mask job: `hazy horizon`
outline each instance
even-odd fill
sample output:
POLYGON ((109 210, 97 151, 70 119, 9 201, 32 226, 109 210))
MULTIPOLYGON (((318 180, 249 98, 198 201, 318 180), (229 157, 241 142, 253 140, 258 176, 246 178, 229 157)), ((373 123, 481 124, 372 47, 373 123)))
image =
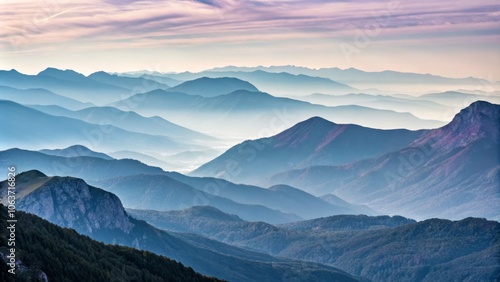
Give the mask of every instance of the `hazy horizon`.
POLYGON ((500 80, 498 69, 500 62, 500 31, 499 27, 500 5, 492 0, 474 1, 454 1, 452 6, 448 2, 418 1, 385 1, 373 0, 360 2, 348 1, 331 3, 322 1, 243 1, 223 0, 201 1, 97 1, 83 2, 51 1, 40 3, 36 1, 3 1, 0 6, 15 9, 16 13, 0 13, 0 19, 4 26, 0 42, 0 69, 13 69, 32 74, 51 66, 62 69, 75 69, 85 74, 97 71, 118 72, 144 70, 163 72, 199 71, 229 65, 246 66, 297 65, 312 68, 337 67, 344 69, 351 67, 367 71, 393 70, 402 72, 425 73, 454 78, 476 77, 494 81, 500 80))

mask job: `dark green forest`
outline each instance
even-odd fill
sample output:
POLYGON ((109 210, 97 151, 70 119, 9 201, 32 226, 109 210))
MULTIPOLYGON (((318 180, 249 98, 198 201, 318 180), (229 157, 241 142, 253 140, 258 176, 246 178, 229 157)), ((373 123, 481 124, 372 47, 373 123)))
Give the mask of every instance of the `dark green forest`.
MULTIPOLYGON (((15 275, 9 274, 7 270, 7 265, 3 260, 0 264, 0 281, 40 281, 44 272, 50 281, 180 281, 221 281, 215 278, 207 277, 197 273, 191 268, 184 266, 180 263, 152 253, 118 245, 106 245, 79 234, 72 229, 62 228, 38 217, 17 210, 16 215, 17 220, 16 229, 16 257, 22 261, 24 267, 18 267, 15 275)), ((3 227, 0 236, 0 253, 4 256, 8 253, 7 242, 7 229, 3 227)), ((7 226, 7 211, 5 206, 0 205, 0 216, 3 226, 7 226)))

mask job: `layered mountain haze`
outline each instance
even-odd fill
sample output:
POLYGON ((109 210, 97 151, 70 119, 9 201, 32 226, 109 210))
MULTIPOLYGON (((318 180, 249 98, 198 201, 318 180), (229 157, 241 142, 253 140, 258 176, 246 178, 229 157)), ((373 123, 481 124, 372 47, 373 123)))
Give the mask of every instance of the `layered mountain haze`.
POLYGON ((144 77, 136 77, 138 78, 130 77, 125 77, 117 75, 111 74, 101 71, 90 74, 88 77, 89 78, 95 81, 128 89, 137 92, 141 92, 147 89, 168 89, 172 87, 167 84, 148 79, 144 77))
POLYGON ((43 149, 38 152, 40 152, 49 155, 57 156, 62 157, 67 157, 67 158, 84 156, 98 158, 109 160, 112 160, 113 158, 106 154, 93 151, 84 146, 80 145, 75 145, 62 149, 43 149))
POLYGON ((115 194, 122 199, 125 207, 139 209, 151 209, 163 211, 168 210, 177 210, 198 205, 209 205, 222 210, 228 213, 235 214, 246 220, 253 221, 263 221, 271 223, 281 223, 294 221, 303 219, 295 214, 281 212, 280 210, 269 208, 263 205, 240 203, 223 197, 219 197, 216 193, 212 194, 201 190, 196 189, 188 185, 173 179, 166 175, 135 175, 99 181, 92 182, 101 187, 106 187, 106 190, 115 194))
MULTIPOLYGON (((248 185, 239 185, 221 179, 204 177, 190 177, 177 173, 169 173, 170 177, 195 188, 202 191, 218 195, 232 200, 241 203, 253 205, 262 205, 275 208, 281 211, 296 214, 303 218, 307 219, 336 214, 374 214, 376 212, 366 207, 350 204, 337 197, 337 202, 329 202, 313 196, 293 187, 282 185, 277 185, 267 189, 256 186, 248 185)), ((205 204, 210 203, 210 198, 208 203, 200 203, 205 204)))
POLYGON ((63 175, 81 178, 87 181, 98 180, 138 174, 161 174, 165 173, 161 168, 149 166, 136 160, 130 159, 123 159, 119 160, 88 156, 79 156, 69 157, 57 156, 36 151, 32 151, 14 148, 0 152, 0 165, 9 166, 12 162, 16 162, 16 169, 21 172, 32 170, 38 170, 49 176, 63 175))
POLYGON ((66 147, 75 144, 82 144, 91 147, 98 147, 105 151, 116 150, 124 150, 138 148, 147 148, 150 150, 169 152, 178 152, 184 149, 188 150, 194 147, 187 145, 182 145, 166 137, 157 135, 151 135, 124 130, 115 126, 106 124, 104 127, 100 125, 89 123, 76 119, 59 116, 50 115, 9 101, 0 100, 0 117, 4 120, 8 120, 8 116, 17 116, 16 126, 12 126, 7 123, 0 124, 0 130, 9 135, 9 139, 0 141, 0 148, 22 147, 32 149, 43 149, 45 144, 50 144, 57 147, 66 147), (30 132, 29 136, 23 133, 26 132, 30 132), (59 130, 62 128, 66 130, 59 130))
POLYGON ((21 104, 34 104, 51 106, 55 105, 69 109, 78 110, 89 107, 94 106, 92 103, 83 103, 79 101, 59 95, 45 89, 41 88, 35 88, 22 90, 14 88, 4 86, 0 86, 0 99, 5 100, 9 100, 21 104))
MULTIPOLYGON (((119 72, 136 57, 147 58, 155 47, 118 62, 124 65, 116 69, 109 56, 101 62, 115 72, 104 72, 95 67, 76 70, 49 68, 23 73, 16 70, 0 71, 0 165, 10 172, 0 184, 1 220, 16 217, 16 277, 7 274, 10 236, 0 235, 0 281, 77 281, 84 272, 89 281, 328 281, 496 281, 500 276, 500 223, 500 99, 497 82, 474 77, 462 78, 398 71, 365 71, 353 68, 313 68, 293 66, 223 67, 201 71, 165 72, 160 64, 166 60, 175 71, 179 55, 192 52, 191 39, 207 49, 258 61, 251 53, 260 43, 245 50, 244 55, 230 51, 246 41, 240 36, 233 41, 219 41, 222 37, 209 35, 211 42, 198 29, 222 27, 237 34, 247 14, 273 10, 272 22, 288 21, 280 30, 280 44, 288 45, 297 35, 289 33, 288 27, 302 7, 293 2, 273 3, 185 1, 170 3, 167 17, 147 22, 148 30, 158 23, 180 32, 171 45, 186 48, 174 56, 155 56, 154 67, 135 66, 145 71, 119 72), (200 24, 185 15, 185 11, 205 7, 196 16, 200 24), (197 29, 195 33, 182 34, 186 22, 197 29), (211 13, 219 15, 216 25, 210 22, 211 13)), ((132 25, 146 35, 148 45, 160 36, 169 43, 169 32, 146 33, 141 19, 132 25)), ((282 60, 293 49, 278 47, 266 50, 267 56, 282 60)), ((323 4, 345 12, 340 22, 349 22, 348 2, 323 4)), ((129 13, 151 4, 132 2, 119 6, 129 13)), ((368 54, 387 39, 384 35, 354 60, 359 61, 368 54)), ((356 13, 356 24, 365 24, 362 14, 374 5, 367 2, 356 13)), ((315 45, 314 50, 323 48, 317 37, 309 37, 297 46, 315 45)), ((75 12, 59 14, 50 24, 71 19, 75 12)), ((432 4, 439 15, 449 13, 445 4, 432 4)), ((302 18, 301 30, 312 29, 308 17, 302 18)), ((138 41, 126 48, 114 49, 119 55, 134 47, 138 41)), ((328 25, 329 14, 322 29, 339 30, 328 25)), ((417 14, 422 3, 411 5, 417 14)), ((391 35, 402 27, 391 25, 391 35)), ((270 39, 270 33, 257 34, 261 38, 270 39)), ((461 69, 451 63, 449 71, 461 69)), ((256 26, 269 26, 268 19, 256 26)), ((156 4, 155 12, 166 12, 156 4)), ((405 30, 416 23, 405 22, 405 30)), ((188 69, 189 59, 180 64, 188 69)), ((305 10, 316 15, 319 9, 305 10)), ((26 48, 26 60, 32 57, 26 48)), ((106 21, 113 13, 99 19, 106 21)), ((77 14, 85 12, 83 4, 77 14)))
MULTIPOLYGON (((94 239, 107 243, 120 244, 149 251, 172 258, 196 269, 202 273, 239 281, 254 281, 262 270, 266 275, 268 281, 281 281, 284 276, 297 276, 310 277, 316 280, 361 281, 356 278, 338 269, 313 263, 301 263, 291 260, 275 258, 270 256, 233 247, 200 237, 186 236, 182 234, 163 232, 151 226, 145 222, 136 220, 128 216, 117 197, 112 194, 86 184, 83 180, 69 177, 48 177, 37 171, 31 171, 17 175, 17 185, 20 210, 25 210, 64 227, 74 227, 77 232, 90 235, 94 239), (36 203, 46 203, 47 208, 41 209, 28 203, 36 199, 36 203), (59 181, 61 185, 54 185, 59 181)), ((0 185, 5 188, 8 181, 2 181, 0 185)), ((5 193, 2 193, 3 202, 5 201, 5 193)))
POLYGON ((252 72, 234 71, 227 71, 221 72, 205 71, 198 73, 193 73, 187 72, 176 74, 164 74, 161 76, 182 80, 191 80, 203 77, 216 78, 229 77, 247 81, 262 91, 271 93, 279 96, 300 95, 308 95, 316 92, 342 94, 350 93, 356 90, 356 89, 347 85, 331 80, 331 79, 318 76, 310 76, 302 74, 292 74, 285 72, 279 72, 279 73, 257 70, 252 72))
POLYGON ((188 177, 178 173, 166 172, 156 167, 151 167, 137 161, 128 159, 118 160, 105 157, 101 158, 102 154, 83 149, 75 149, 69 148, 61 151, 51 151, 41 150, 45 153, 15 149, 0 152, 0 163, 7 165, 15 159, 18 171, 25 171, 35 169, 42 171, 49 175, 66 175, 82 178, 88 182, 118 195, 126 207, 130 208, 166 210, 179 209, 199 205, 209 205, 220 209, 226 212, 238 215, 246 220, 279 223, 290 222, 304 218, 308 219, 317 217, 338 214, 361 213, 372 214, 376 212, 366 207, 350 204, 338 198, 336 202, 332 204, 292 187, 278 186, 268 189, 255 186, 239 185, 219 179, 188 177), (69 156, 59 156, 65 154, 69 156))
POLYGON ((366 128, 355 125, 336 124, 318 117, 314 117, 298 124, 274 136, 262 139, 246 141, 233 147, 220 156, 192 172, 193 176, 214 176, 238 182, 257 183, 261 179, 288 170, 318 165, 337 165, 344 164, 381 155, 385 153, 404 148, 417 138, 423 135, 427 131, 391 130, 381 130, 366 128))
POLYGON ((500 203, 498 175, 500 169, 499 160, 499 106, 485 102, 475 102, 455 116, 452 122, 442 128, 426 131, 405 148, 374 158, 339 166, 313 166, 303 169, 293 170, 275 175, 268 180, 269 184, 286 183, 316 194, 332 193, 346 200, 360 204, 364 204, 380 212, 392 214, 396 211, 400 214, 416 218, 441 217, 455 219, 471 216, 476 216, 496 219, 500 216, 498 210, 490 208, 500 203))
POLYGON ((352 105, 348 106, 328 107, 282 97, 275 97, 269 94, 260 92, 250 92, 246 90, 240 90, 224 95, 209 98, 159 90, 156 90, 148 93, 136 95, 130 98, 113 104, 113 106, 122 109, 126 109, 130 103, 137 105, 134 110, 143 115, 157 115, 189 128, 216 136, 244 138, 249 136, 253 137, 265 135, 271 135, 313 116, 319 116, 340 123, 354 123, 377 128, 391 129, 398 128, 410 128, 414 129, 433 128, 443 125, 443 122, 432 120, 422 120, 408 113, 400 113, 390 110, 378 110, 366 107, 352 105))
POLYGON ((64 71, 52 68, 48 68, 36 75, 27 75, 19 73, 15 70, 7 71, 0 71, 0 85, 21 89, 42 88, 63 96, 85 102, 89 102, 95 104, 100 104, 107 103, 128 97, 135 93, 130 90, 125 88, 107 84, 92 80, 79 73, 69 70, 64 71))
POLYGON ((332 95, 316 93, 308 96, 300 97, 295 97, 297 99, 317 104, 321 104, 334 107, 336 106, 351 105, 356 105, 384 110, 389 110, 394 109, 399 112, 408 112, 422 119, 428 119, 444 121, 450 121, 452 117, 447 115, 456 114, 447 103, 443 103, 443 104, 429 100, 425 100, 425 96, 417 97, 406 95, 391 96, 387 95, 374 95, 361 93, 342 95, 332 95))
POLYGON ((134 132, 152 135, 160 135, 188 143, 212 142, 216 143, 217 139, 213 137, 180 126, 157 116, 147 117, 139 115, 133 111, 124 111, 111 107, 90 107, 76 111, 71 111, 60 107, 48 106, 34 106, 30 105, 30 107, 45 113, 56 116, 62 116, 81 120, 90 123, 104 126, 108 125, 112 125, 129 131, 134 132))
MULTIPOLYGON (((500 87, 498 83, 492 82, 482 78, 466 77, 468 78, 451 78, 429 74, 412 73, 406 72, 391 71, 369 72, 353 68, 342 69, 337 67, 331 68, 321 68, 315 69, 290 65, 288 66, 274 66, 266 67, 262 66, 254 67, 241 67, 231 66, 207 70, 208 73, 219 73, 223 75, 229 72, 243 72, 250 73, 260 71, 275 73, 287 73, 297 75, 304 75, 327 78, 332 80, 359 88, 376 88, 395 91, 419 92, 437 90, 435 89, 447 90, 451 88, 458 89, 462 88, 467 89, 479 89, 500 87)), ((322 92, 329 94, 329 92, 322 92)))
POLYGON ((185 93, 191 95, 197 95, 207 97, 211 97, 218 96, 231 93, 240 90, 245 90, 251 92, 255 92, 260 91, 254 86, 246 81, 231 77, 215 78, 202 77, 200 78, 185 82, 170 89, 169 91, 185 93))

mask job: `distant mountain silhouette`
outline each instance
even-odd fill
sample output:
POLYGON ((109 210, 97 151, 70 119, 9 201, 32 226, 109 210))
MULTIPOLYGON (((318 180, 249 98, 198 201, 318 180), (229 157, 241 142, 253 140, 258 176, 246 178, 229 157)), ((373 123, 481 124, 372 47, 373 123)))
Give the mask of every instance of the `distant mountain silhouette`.
MULTIPOLYGON (((373 88, 388 89, 400 91, 419 91, 419 87, 427 91, 438 89, 450 89, 450 87, 454 87, 458 89, 461 87, 474 89, 482 85, 490 85, 498 87, 498 83, 488 81, 484 79, 471 77, 463 78, 449 78, 436 75, 395 71, 389 70, 374 72, 365 71, 354 68, 341 69, 336 67, 313 69, 304 67, 290 66, 275 66, 265 67, 261 66, 248 68, 231 66, 211 69, 200 73, 200 75, 206 75, 207 73, 214 74, 226 75, 231 72, 245 72, 250 73, 258 71, 264 71, 270 73, 280 73, 285 72, 291 74, 298 75, 302 74, 307 76, 328 78, 338 82, 350 85, 359 88, 373 88)), ((337 94, 323 91, 315 91, 320 93, 337 94)))
POLYGON ((379 130, 353 125, 339 125, 318 117, 313 117, 294 126, 272 137, 244 142, 233 147, 217 158, 192 172, 192 176, 215 176, 238 182, 251 182, 255 183, 258 179, 291 169, 303 168, 315 165, 339 165, 377 156, 404 148, 417 138, 423 135, 426 131, 390 130, 379 130), (238 166, 238 173, 232 173, 230 163, 238 166))
POLYGON ((93 151, 84 146, 80 145, 75 145, 62 149, 43 149, 38 152, 40 152, 49 155, 51 155, 63 157, 75 157, 84 156, 91 157, 100 158, 108 160, 112 160, 113 158, 103 153, 93 151))
POLYGON ((70 109, 77 110, 93 106, 95 106, 91 103, 83 103, 79 101, 59 95, 47 90, 40 88, 35 88, 22 90, 10 87, 0 86, 0 100, 9 100, 20 104, 29 105, 56 105, 70 109))
POLYGON ((278 185, 268 188, 264 188, 248 185, 238 185, 221 179, 205 177, 201 178, 193 177, 189 177, 175 172, 171 172, 167 174, 172 178, 189 185, 201 191, 205 191, 211 193, 230 199, 236 202, 251 205, 262 205, 288 213, 295 214, 305 219, 308 219, 339 214, 375 214, 376 212, 368 208, 350 204, 337 197, 337 202, 328 202, 314 196, 296 188, 284 185, 278 185))
POLYGON ((60 70, 52 68, 48 68, 36 75, 27 75, 19 73, 15 70, 7 71, 0 71, 0 85, 21 89, 42 88, 53 92, 57 94, 83 102, 89 102, 95 104, 101 104, 108 103, 131 96, 137 93, 125 88, 107 84, 93 80, 71 70, 60 70))
POLYGON ((44 149, 49 144, 55 147, 66 147, 75 144, 81 144, 91 147, 99 147, 102 151, 119 150, 134 150, 138 148, 147 148, 150 150, 178 152, 184 146, 166 137, 149 135, 135 132, 127 131, 109 124, 104 128, 100 125, 84 122, 80 120, 65 117, 49 115, 13 102, 0 100, 0 116, 4 121, 10 116, 16 116, 16 126, 12 126, 7 123, 0 124, 0 130, 8 134, 9 138, 0 141, 0 148, 8 148, 19 147, 35 149, 44 149))
POLYGON ((220 78, 223 77, 234 77, 249 82, 262 91, 270 93, 273 95, 284 96, 308 95, 314 93, 328 93, 343 94, 355 92, 356 89, 348 85, 337 82, 328 78, 315 76, 310 76, 302 74, 292 74, 285 72, 276 73, 259 70, 249 72, 239 71, 227 71, 219 72, 207 71, 196 73, 190 73, 188 72, 176 74, 165 74, 164 76, 176 79, 185 80, 190 80, 202 77, 220 78))
POLYGON ((0 164, 7 166, 15 161, 16 165, 16 169, 20 172, 32 170, 38 170, 47 175, 61 175, 81 178, 88 182, 137 174, 162 174, 167 173, 158 167, 149 166, 136 160, 128 159, 117 160, 91 156, 64 157, 47 154, 36 151, 32 151, 14 148, 0 152, 0 164))
POLYGON ((230 77, 214 78, 202 77, 197 79, 185 82, 170 89, 170 91, 176 92, 180 92, 185 93, 191 95, 197 95, 207 97, 212 97, 231 93, 238 90, 244 90, 252 92, 257 92, 258 90, 256 87, 246 81, 239 79, 230 77))
POLYGON ((152 135, 160 135, 168 138, 175 139, 180 143, 189 144, 200 143, 204 141, 216 141, 216 138, 183 127, 157 116, 149 117, 142 116, 132 111, 124 111, 111 107, 90 107, 76 111, 71 111, 63 108, 51 106, 30 106, 30 107, 51 115, 60 116, 77 119, 90 123, 96 124, 100 124, 104 121, 112 125, 129 131, 152 135))
POLYGON ((128 89, 134 91, 137 93, 149 91, 156 89, 167 89, 171 87, 168 84, 162 83, 142 77, 125 77, 100 71, 98 72, 94 72, 87 77, 95 81, 128 89))
POLYGON ((433 101, 427 100, 422 96, 418 98, 416 97, 405 95, 397 95, 392 96, 388 95, 375 95, 362 93, 342 95, 332 95, 315 93, 311 95, 301 97, 297 97, 297 99, 309 102, 333 107, 345 105, 355 105, 384 110, 394 110, 398 112, 408 112, 420 118, 425 119, 442 120, 449 121, 444 113, 453 111, 449 104, 445 103, 441 104, 433 101))
POLYGON ((454 91, 446 91, 448 92, 425 94, 418 97, 420 99, 424 99, 456 107, 464 107, 476 101, 480 100, 487 101, 491 103, 500 104, 500 96, 495 95, 473 94, 465 93, 454 91))
POLYGON ((370 127, 387 129, 402 128, 416 129, 427 128, 433 128, 443 125, 444 122, 419 119, 408 113, 398 113, 394 111, 380 110, 357 106, 351 106, 328 107, 291 99, 272 96, 266 93, 240 90, 224 95, 213 97, 206 97, 187 95, 183 93, 171 92, 160 90, 137 95, 113 104, 113 106, 123 109, 127 109, 130 103, 137 105, 133 110, 144 115, 154 114, 186 127, 216 136, 236 135, 248 139, 248 136, 256 136, 260 132, 265 132, 268 137, 270 132, 275 134, 294 124, 314 116, 318 116, 339 123, 352 123, 370 127))

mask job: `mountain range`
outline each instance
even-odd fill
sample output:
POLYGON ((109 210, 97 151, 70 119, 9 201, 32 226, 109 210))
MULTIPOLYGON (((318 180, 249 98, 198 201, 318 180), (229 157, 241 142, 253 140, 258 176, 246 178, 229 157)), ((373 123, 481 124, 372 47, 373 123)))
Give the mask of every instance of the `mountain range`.
POLYGON ((378 130, 350 124, 346 125, 333 123, 318 117, 313 117, 294 126, 272 137, 246 141, 233 147, 217 158, 205 164, 190 174, 194 176, 209 176, 222 178, 237 182, 254 183, 261 179, 284 171, 318 165, 339 165, 373 157, 406 147, 414 140, 423 135, 427 131, 391 130, 378 130))
POLYGON ((372 217, 366 216, 342 215, 292 223, 275 226, 263 223, 246 222, 237 217, 223 213, 211 207, 194 207, 186 210, 163 212, 147 210, 126 210, 132 217, 143 219, 160 228, 200 234, 238 246, 278 256, 319 262, 341 268, 375 281, 494 281, 500 273, 496 254, 500 245, 500 226, 498 222, 474 218, 468 218, 458 221, 432 219, 419 222, 398 216, 391 217, 385 216, 372 217))
POLYGON ((390 129, 399 128, 405 128, 418 129, 439 127, 445 123, 433 120, 422 120, 408 113, 402 113, 386 110, 377 110, 370 108, 352 105, 347 106, 329 107, 291 99, 273 96, 267 93, 239 90, 226 95, 222 95, 215 97, 205 97, 188 95, 183 93, 172 92, 161 90, 156 90, 151 92, 137 95, 111 105, 121 109, 126 109, 130 103, 135 103, 134 111, 144 115, 158 115, 177 124, 216 136, 232 137, 253 136, 271 135, 308 118, 318 116, 340 123, 353 123, 376 128, 390 129))
POLYGON ((179 92, 184 93, 190 95, 195 95, 207 97, 213 97, 228 94, 240 90, 245 90, 251 92, 258 92, 259 90, 249 82, 235 78, 230 77, 218 78, 214 78, 203 77, 193 80, 187 81, 169 89, 169 91, 175 92, 179 92))
MULTIPOLYGON (((476 89, 481 88, 485 89, 498 87, 498 83, 492 82, 485 79, 472 77, 460 78, 451 78, 428 74, 401 72, 389 70, 373 72, 360 70, 355 68, 340 69, 336 67, 332 68, 325 68, 313 69, 304 67, 292 66, 275 66, 265 67, 261 66, 248 68, 244 67, 227 66, 226 67, 210 69, 201 73, 204 75, 207 73, 218 73, 225 75, 229 72, 243 72, 250 73, 259 71, 273 73, 280 73, 285 72, 291 74, 326 78, 358 88, 378 88, 387 90, 417 92, 436 90, 448 90, 451 88, 458 89, 462 88, 467 89, 476 89)), ((322 93, 333 94, 328 92, 316 91, 322 93)))
POLYGON ((8 120, 8 117, 16 116, 16 126, 12 126, 7 123, 0 124, 0 130, 10 137, 7 139, 3 139, 0 143, 0 148, 9 148, 20 147, 36 149, 43 149, 46 143, 57 148, 66 147, 76 144, 83 144, 90 147, 97 147, 105 151, 144 148, 151 150, 167 152, 177 152, 192 148, 176 142, 164 136, 152 135, 128 131, 115 126, 111 124, 96 124, 85 122, 81 120, 59 116, 50 115, 16 103, 4 100, 0 100, 0 117, 4 120, 8 120), (29 135, 24 133, 29 132, 29 135))
POLYGON ((226 67, 197 72, 169 73, 149 72, 111 73, 100 71, 87 75, 71 70, 48 68, 33 76, 13 70, 0 72, 0 165, 15 168, 16 175, 0 183, 0 220, 6 224, 7 187, 16 181, 16 276, 4 275, 8 263, 5 231, 0 234, 0 281, 219 281, 405 281, 495 281, 500 279, 500 223, 500 100, 496 82, 475 78, 448 78, 431 75, 389 71, 377 72, 335 68, 313 69, 293 66, 257 67, 226 67))
MULTIPOLYGON (((280 281, 286 277, 309 277, 313 279, 343 281, 359 281, 358 279, 338 269, 313 263, 299 262, 287 259, 281 259, 262 254, 241 249, 196 236, 164 232, 157 229, 143 221, 136 220, 127 215, 118 198, 109 192, 87 185, 83 180, 69 177, 48 177, 38 171, 29 171, 16 176, 17 208, 39 216, 63 227, 72 227, 78 232, 107 243, 119 244, 150 251, 158 254, 167 256, 193 268, 202 273, 226 279, 242 281, 255 281, 264 273, 267 280, 272 281, 280 281)), ((4 188, 8 185, 6 181, 2 181, 0 186, 4 188)), ((5 203, 5 193, 3 193, 2 202, 5 203)))
POLYGON ((239 71, 225 71, 221 72, 207 71, 196 73, 187 72, 175 74, 158 74, 154 77, 167 77, 183 81, 192 80, 204 77, 213 78, 219 78, 226 77, 235 78, 246 81, 250 83, 262 91, 270 93, 279 96, 293 96, 306 95, 318 92, 323 93, 345 94, 355 92, 356 89, 348 85, 337 82, 328 78, 321 77, 316 75, 312 76, 301 74, 293 74, 285 72, 268 72, 259 70, 249 72, 239 71))
POLYGON ((16 70, 4 71, 0 71, 0 85, 20 89, 42 88, 63 96, 83 102, 89 102, 97 105, 101 105, 129 97, 137 93, 141 93, 157 89, 168 89, 169 86, 150 80, 143 78, 135 78, 123 77, 100 72, 87 76, 81 74, 72 70, 62 70, 54 68, 48 68, 35 75, 28 75, 20 73, 16 70))
POLYGON ((50 115, 58 116, 62 116, 70 118, 77 119, 93 124, 104 125, 109 124, 128 131, 151 135, 160 135, 168 138, 175 139, 186 144, 192 143, 216 141, 217 139, 213 137, 191 130, 168 121, 158 116, 148 117, 141 116, 133 111, 124 111, 111 107, 90 107, 76 111, 72 111, 58 106, 42 106, 30 105, 30 107, 50 115))
POLYGON ((48 175, 64 175, 82 178, 86 181, 118 195, 127 208, 154 208, 159 210, 180 209, 197 205, 210 205, 218 208, 226 212, 236 214, 245 219, 279 223, 288 222, 304 218, 308 219, 336 214, 357 213, 375 214, 373 210, 363 206, 354 205, 337 198, 335 202, 331 203, 294 188, 281 185, 268 189, 247 185, 239 185, 219 179, 211 178, 197 178, 189 177, 173 172, 166 172, 156 167, 149 166, 134 160, 127 159, 121 160, 101 158, 101 154, 84 149, 66 149, 62 155, 51 150, 47 153, 15 149, 0 152, 0 162, 6 166, 15 161, 18 171, 25 171, 36 169, 42 171, 48 175), (65 154, 69 157, 60 156, 65 154))
POLYGON ((0 86, 1 99, 7 100, 21 104, 28 104, 49 105, 47 106, 58 105, 70 109, 77 110, 93 106, 95 105, 91 103, 85 103, 66 97, 59 95, 45 89, 41 88, 35 88, 22 90, 14 88, 4 86, 0 86))
POLYGON ((499 105, 478 101, 464 109, 446 126, 433 130, 426 131, 404 148, 374 157, 336 166, 315 166, 279 173, 266 180, 267 185, 282 183, 297 187, 316 195, 332 193, 351 202, 364 205, 386 214, 391 214, 396 210, 400 214, 419 219, 433 217, 456 219, 472 216, 485 217, 491 219, 500 219, 498 210, 490 208, 500 203, 498 177, 500 167, 498 159, 499 153, 499 105))

